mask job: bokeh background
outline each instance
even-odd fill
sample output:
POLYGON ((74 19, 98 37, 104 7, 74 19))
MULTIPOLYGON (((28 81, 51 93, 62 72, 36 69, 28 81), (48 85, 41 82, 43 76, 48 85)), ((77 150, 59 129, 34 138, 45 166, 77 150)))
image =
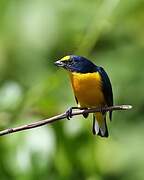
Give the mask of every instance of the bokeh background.
POLYGON ((76 104, 70 87, 69 78, 64 70, 58 68, 54 65, 54 61, 66 55, 71 54, 83 55, 105 68, 111 79, 113 87, 115 104, 129 104, 133 105, 133 109, 129 111, 121 111, 114 112, 112 124, 108 122, 110 137, 107 139, 93 136, 91 132, 91 116, 86 120, 80 116, 72 118, 71 121, 64 120, 44 127, 0 137, 0 180, 61 180, 74 179, 97 180, 140 180, 144 179, 144 69, 144 0, 73 0, 69 1, 63 0, 10 0, 0 0, 0 129, 2 130, 9 127, 13 127, 32 122, 53 116, 63 112, 69 107, 76 104))

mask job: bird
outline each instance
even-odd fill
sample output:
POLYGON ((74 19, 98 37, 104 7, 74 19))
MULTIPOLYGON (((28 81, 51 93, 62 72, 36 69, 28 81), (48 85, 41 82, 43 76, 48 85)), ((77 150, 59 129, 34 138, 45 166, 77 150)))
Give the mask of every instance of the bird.
MULTIPOLYGON (((94 63, 85 57, 81 56, 73 55, 68 55, 61 58, 62 59, 56 61, 55 64, 56 65, 63 68, 68 71, 70 79, 71 84, 75 98, 77 105, 77 107, 73 107, 68 110, 68 120, 70 116, 71 118, 72 109, 76 109, 77 108, 81 109, 98 108, 113 106, 113 94, 111 82, 106 72, 103 68, 103 67, 95 65, 94 63)), ((103 137, 108 137, 109 135, 106 120, 106 116, 107 112, 105 111, 101 111, 99 112, 93 113, 93 120, 92 131, 94 135, 97 135, 103 137)), ((109 111, 109 119, 112 120, 112 111, 109 111)), ((84 113, 83 115, 86 119, 88 117, 88 113, 84 113)))

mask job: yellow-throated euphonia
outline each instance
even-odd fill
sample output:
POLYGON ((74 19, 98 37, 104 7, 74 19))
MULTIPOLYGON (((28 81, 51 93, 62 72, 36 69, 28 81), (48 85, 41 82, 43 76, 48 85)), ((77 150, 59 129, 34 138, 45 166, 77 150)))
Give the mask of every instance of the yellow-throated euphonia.
MULTIPOLYGON (((109 106, 113 106, 113 95, 111 83, 109 78, 107 74, 103 68, 99 66, 96 65, 89 60, 84 57, 80 56, 72 55, 68 55, 70 56, 66 56, 59 60, 55 62, 56 65, 65 69, 69 72, 71 82, 76 101, 78 105, 78 108, 92 108, 109 106)), ((108 131, 106 123, 106 112, 97 112, 93 114, 93 134, 96 134, 102 137, 108 137, 108 131)), ((110 121, 112 118, 112 110, 111 112, 110 110, 109 115, 110 121)), ((89 114, 84 114, 82 115, 86 118, 89 114)))

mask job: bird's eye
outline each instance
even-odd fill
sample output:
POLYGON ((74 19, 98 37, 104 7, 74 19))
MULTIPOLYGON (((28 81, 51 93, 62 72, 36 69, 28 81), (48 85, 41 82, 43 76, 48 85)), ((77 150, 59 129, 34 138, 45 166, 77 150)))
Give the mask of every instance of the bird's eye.
POLYGON ((69 64, 71 64, 73 62, 72 59, 69 59, 69 64))

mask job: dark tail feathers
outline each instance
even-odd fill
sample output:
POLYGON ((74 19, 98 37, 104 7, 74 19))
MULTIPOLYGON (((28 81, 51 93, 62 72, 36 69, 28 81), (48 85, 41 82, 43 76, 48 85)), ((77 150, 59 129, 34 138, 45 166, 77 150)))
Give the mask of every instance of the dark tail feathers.
POLYGON ((106 114, 103 114, 98 112, 98 113, 93 114, 93 129, 92 130, 94 135, 98 135, 102 137, 108 137, 109 136, 106 122, 106 114))

